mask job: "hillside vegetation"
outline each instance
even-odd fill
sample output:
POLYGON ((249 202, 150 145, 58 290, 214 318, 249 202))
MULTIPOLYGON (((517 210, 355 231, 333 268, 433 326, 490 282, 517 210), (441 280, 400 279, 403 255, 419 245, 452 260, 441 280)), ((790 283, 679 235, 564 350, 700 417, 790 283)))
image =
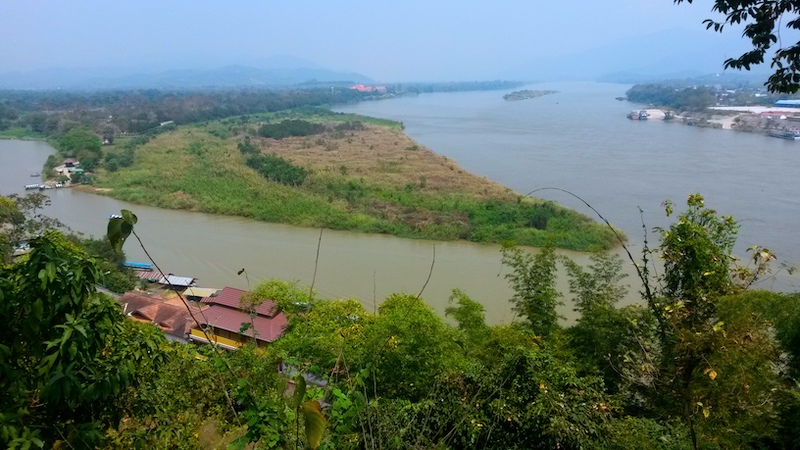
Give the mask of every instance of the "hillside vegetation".
MULTIPOLYGON (((517 247, 502 247, 502 263, 514 295, 509 300, 517 315, 514 322, 490 327, 482 304, 455 288, 444 321, 417 294, 391 294, 372 312, 355 299, 320 299, 311 288, 279 280, 263 281, 243 297, 240 308, 254 308, 273 301, 289 321, 281 338, 264 347, 250 342, 237 351, 168 341, 158 326, 128 316, 120 303, 96 290, 106 269, 69 237, 48 228, 15 198, 0 197, 0 241, 18 244, 12 233, 23 218, 40 224, 44 233, 30 241, 30 253, 0 267, 0 316, 6 319, 0 338, 0 447, 14 449, 387 449, 572 449, 605 450, 796 449, 800 447, 800 295, 751 290, 755 283, 769 278, 775 254, 756 246, 749 261, 738 262, 732 255, 738 223, 704 206, 704 198, 695 194, 659 235, 657 246, 642 248, 641 278, 626 281, 621 257, 595 252, 588 267, 579 265, 548 247, 534 254, 517 247), (581 315, 570 326, 560 323, 557 308, 567 302, 581 315), (628 289, 642 289, 640 305, 618 306, 628 289), (567 266, 568 290, 557 289, 558 264, 567 266), (648 272, 650 257, 664 262, 658 274, 648 272)), ((137 221, 127 210, 107 235, 111 249, 119 249, 137 221)), ((668 217, 679 206, 665 203, 668 217)))
POLYGON ((321 110, 304 110, 295 112, 244 116, 179 128, 158 135, 135 147, 132 166, 99 171, 94 182, 106 194, 128 201, 162 207, 248 217, 260 220, 303 226, 392 234, 396 236, 442 240, 463 239, 479 242, 515 242, 522 245, 542 246, 549 243, 567 249, 609 248, 616 244, 612 231, 584 216, 553 203, 525 197, 488 180, 466 172, 454 162, 415 143, 402 133, 402 124, 321 110))

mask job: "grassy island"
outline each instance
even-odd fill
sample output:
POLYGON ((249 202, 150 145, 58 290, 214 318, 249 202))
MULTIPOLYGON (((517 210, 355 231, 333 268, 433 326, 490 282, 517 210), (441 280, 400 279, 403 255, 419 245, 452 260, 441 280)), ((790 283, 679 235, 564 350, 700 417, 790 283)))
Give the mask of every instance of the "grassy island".
POLYGON ((507 94, 502 97, 508 101, 516 101, 530 99, 552 94, 559 93, 555 90, 519 90, 507 94))
MULTIPOLYGON (((585 216, 551 202, 525 197, 485 178, 468 173, 451 160, 426 149, 403 134, 400 123, 316 109, 311 111, 244 116, 176 128, 136 144, 132 164, 112 171, 100 169, 93 181, 99 192, 131 202, 169 208, 248 217, 264 221, 438 240, 465 240, 496 243, 512 241, 522 245, 540 246, 551 243, 560 248, 580 250, 614 247, 613 232, 585 216)), ((108 154, 131 151, 131 142, 115 144, 108 154)))

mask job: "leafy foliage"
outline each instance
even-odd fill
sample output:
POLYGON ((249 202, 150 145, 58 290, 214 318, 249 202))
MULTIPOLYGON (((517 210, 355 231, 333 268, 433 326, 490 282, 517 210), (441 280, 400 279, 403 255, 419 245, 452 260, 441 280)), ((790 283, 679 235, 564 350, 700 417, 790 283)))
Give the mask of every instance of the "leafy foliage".
POLYGON ((137 223, 138 217, 128 210, 122 210, 120 215, 110 218, 107 227, 107 232, 106 237, 110 243, 114 251, 120 252, 125 241, 133 231, 133 226, 137 223))
POLYGON ((417 400, 425 396, 430 388, 430 384, 450 363, 454 362, 455 348, 450 338, 451 333, 438 316, 418 297, 411 295, 393 294, 381 304, 377 318, 364 332, 364 344, 361 350, 363 363, 374 368, 377 388, 387 397, 417 400))
POLYGON ((294 165, 288 161, 276 155, 269 154, 265 155, 255 154, 247 157, 247 165, 255 170, 261 175, 269 180, 274 181, 289 186, 297 186, 302 184, 308 173, 306 169, 294 165))
POLYGON ((680 110, 689 110, 691 111, 702 110, 709 106, 715 105, 717 101, 716 95, 711 87, 703 86, 692 87, 679 89, 668 85, 652 84, 641 85, 637 84, 630 88, 626 93, 628 99, 634 102, 668 107, 680 110))
POLYGON ((511 301, 515 312, 525 319, 528 326, 535 334, 547 337, 558 328, 558 321, 560 317, 555 308, 564 303, 561 299, 562 295, 556 288, 556 268, 557 258, 553 246, 544 247, 534 256, 516 247, 504 246, 502 263, 512 268, 512 272, 506 275, 514 291, 514 295, 511 301))
POLYGON ((304 120, 296 119, 286 120, 276 124, 266 124, 261 126, 258 131, 260 136, 279 140, 291 136, 308 136, 321 133, 325 130, 325 126, 321 124, 309 122, 304 120))
MULTIPOLYGON (((781 47, 776 49, 770 65, 774 70, 766 85, 771 92, 796 93, 800 87, 800 42, 784 46, 779 38, 783 27, 789 30, 800 30, 800 2, 793 0, 775 2, 766 0, 715 0, 712 11, 724 14, 724 19, 720 21, 709 19, 704 21, 707 29, 711 28, 721 33, 726 26, 744 25, 743 37, 749 38, 753 48, 738 57, 725 60, 725 67, 729 68, 750 70, 751 66, 759 65, 765 62, 765 57, 776 44, 781 47)), ((673 0, 677 3, 681 3, 685 0, 673 0)), ((685 1, 692 4, 692 0, 685 1)))
POLYGON ((119 397, 131 386, 136 384, 140 373, 160 363, 158 348, 165 340, 159 333, 137 328, 122 315, 116 302, 95 292, 95 285, 101 277, 90 259, 56 232, 50 232, 32 241, 30 255, 14 265, 0 269, 0 315, 7 321, 0 334, 0 442, 12 447, 52 445, 58 441, 75 442, 78 446, 94 445, 102 440, 102 429, 119 419, 120 410, 118 404, 112 400, 119 397))
POLYGON ((451 304, 455 302, 456 306, 448 306, 445 311, 445 315, 452 318, 457 322, 457 326, 460 331, 464 333, 466 343, 472 348, 479 346, 488 336, 490 332, 490 328, 485 324, 485 309, 481 304, 471 299, 462 291, 455 288, 449 300, 451 304))
POLYGON ((51 218, 42 214, 43 209, 50 205, 50 198, 46 195, 39 192, 35 192, 21 196, 17 194, 12 194, 6 197, 0 196, 0 250, 1 260, 8 261, 11 257, 13 249, 21 244, 27 239, 38 236, 51 229, 59 229, 67 231, 68 227, 57 219, 51 218))
MULTIPOLYGON (((486 325, 482 305, 455 289, 446 313, 456 324, 448 325, 417 296, 394 293, 371 315, 356 299, 328 301, 295 284, 274 280, 259 284, 240 306, 248 310, 270 300, 286 311, 290 323, 283 337, 268 347, 246 346, 236 352, 166 343, 156 327, 126 320, 113 301, 94 292, 100 265, 58 234, 50 231, 33 241, 33 252, 0 270, 0 314, 10 325, 0 331, 0 442, 9 447, 198 448, 340 448, 595 448, 600 449, 797 448, 800 401, 797 386, 798 296, 747 290, 775 257, 756 247, 754 267, 740 267, 731 255, 737 223, 705 207, 702 197, 694 195, 672 225, 660 230, 664 272, 647 280, 643 306, 616 307, 625 290, 618 257, 595 253, 588 268, 557 257, 551 248, 532 254, 513 246, 502 249, 522 321, 498 326, 486 325), (582 314, 574 326, 561 327, 555 309, 561 297, 553 282, 558 261, 566 267, 575 308, 582 314)), ((110 260, 121 258, 109 242, 89 241, 86 247, 110 260)), ((136 216, 124 212, 114 230, 127 223, 132 234, 136 216)), ((0 204, 5 217, 16 217, 16 205, 11 202, 0 204)))

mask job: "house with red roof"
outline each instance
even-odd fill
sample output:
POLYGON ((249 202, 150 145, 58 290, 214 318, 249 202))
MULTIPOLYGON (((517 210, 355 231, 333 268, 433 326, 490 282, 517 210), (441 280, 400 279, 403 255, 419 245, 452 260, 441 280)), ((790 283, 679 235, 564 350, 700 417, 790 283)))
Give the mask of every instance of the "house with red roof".
POLYGON ((188 343, 189 332, 195 325, 189 313, 186 308, 170 303, 158 296, 153 296, 135 292, 127 292, 117 300, 122 306, 123 312, 131 319, 142 322, 151 323, 157 326, 164 332, 167 339, 174 341, 188 343))
POLYGON ((241 298, 247 291, 229 287, 225 287, 217 295, 201 299, 201 305, 207 305, 196 318, 198 322, 196 326, 192 328, 189 337, 190 341, 200 343, 213 343, 230 350, 234 350, 248 343, 255 343, 262 348, 281 337, 288 324, 287 318, 275 302, 267 300, 256 307, 248 310, 241 304, 241 298))

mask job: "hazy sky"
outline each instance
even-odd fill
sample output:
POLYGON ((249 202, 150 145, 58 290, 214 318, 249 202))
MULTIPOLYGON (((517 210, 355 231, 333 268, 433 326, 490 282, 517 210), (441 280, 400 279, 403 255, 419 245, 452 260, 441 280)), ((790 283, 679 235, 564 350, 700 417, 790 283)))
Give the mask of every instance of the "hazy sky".
POLYGON ((396 1, 324 0, 254 1, 158 0, 112 1, 102 0, 1 0, 0 5, 0 73, 45 68, 110 67, 136 67, 142 70, 182 68, 210 68, 233 63, 246 64, 275 55, 289 55, 308 60, 330 69, 356 71, 381 81, 464 79, 487 78, 535 58, 590 49, 610 42, 668 29, 703 30, 702 20, 711 16, 711 1, 696 0, 693 4, 674 5, 672 0, 488 0, 412 0, 396 1))

